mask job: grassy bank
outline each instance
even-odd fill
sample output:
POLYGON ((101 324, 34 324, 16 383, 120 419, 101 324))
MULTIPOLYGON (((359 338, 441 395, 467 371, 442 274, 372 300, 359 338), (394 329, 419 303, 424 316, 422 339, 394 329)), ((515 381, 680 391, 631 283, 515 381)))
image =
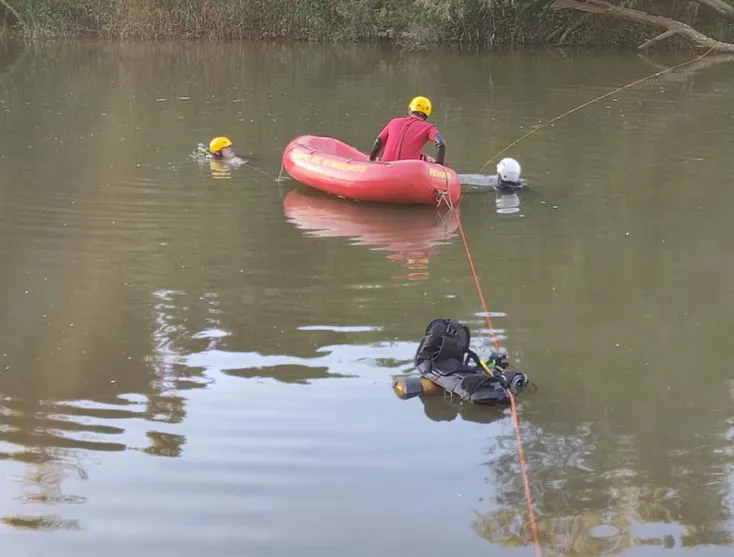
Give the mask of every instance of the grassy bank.
MULTIPOLYGON (((428 48, 447 42, 477 45, 541 45, 558 43, 615 46, 637 44, 655 31, 643 26, 623 22, 601 16, 585 16, 577 12, 553 10, 550 0, 0 0, 0 21, 28 36, 69 36, 88 34, 115 39, 200 39, 221 40, 267 38, 326 41, 345 41, 387 40, 408 48, 428 48)), ((725 40, 732 34, 732 25, 722 24, 720 16, 702 20, 700 29, 725 40)), ((681 19, 690 21, 691 15, 681 7, 681 19)))

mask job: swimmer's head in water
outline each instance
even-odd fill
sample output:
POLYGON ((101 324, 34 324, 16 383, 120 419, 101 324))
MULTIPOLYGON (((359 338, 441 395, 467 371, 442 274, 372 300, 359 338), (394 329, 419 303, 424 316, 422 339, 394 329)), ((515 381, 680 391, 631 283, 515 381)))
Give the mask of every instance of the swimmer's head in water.
POLYGON ((234 153, 232 149, 232 143, 229 138, 220 136, 212 139, 209 145, 209 150, 212 155, 219 158, 230 158, 234 156, 234 153))
POLYGON ((503 158, 497 165, 497 172, 499 179, 499 185, 515 186, 520 184, 521 165, 514 158, 503 158))

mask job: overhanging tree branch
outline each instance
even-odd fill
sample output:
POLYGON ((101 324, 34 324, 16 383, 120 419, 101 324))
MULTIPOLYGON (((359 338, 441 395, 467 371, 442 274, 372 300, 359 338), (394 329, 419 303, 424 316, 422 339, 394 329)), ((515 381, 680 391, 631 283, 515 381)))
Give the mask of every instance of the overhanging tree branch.
POLYGON ((617 18, 657 27, 666 30, 661 35, 642 44, 639 48, 644 48, 658 41, 676 34, 685 37, 699 47, 704 48, 712 48, 717 51, 724 52, 734 52, 734 44, 718 41, 697 31, 687 24, 668 17, 653 15, 634 9, 621 7, 602 0, 555 0, 553 6, 557 9, 571 9, 583 12, 609 15, 617 18))

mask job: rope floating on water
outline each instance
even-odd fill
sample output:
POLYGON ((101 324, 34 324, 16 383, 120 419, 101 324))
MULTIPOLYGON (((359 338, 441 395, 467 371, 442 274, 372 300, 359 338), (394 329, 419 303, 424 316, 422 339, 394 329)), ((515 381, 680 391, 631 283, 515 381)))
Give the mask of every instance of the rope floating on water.
MULTIPOLYGON (((519 426, 515 397, 510 389, 506 389, 510 402, 511 411, 514 428, 517 447, 528 510, 531 533, 534 545, 536 557, 541 557, 542 553, 538 538, 537 528, 533 506, 532 496, 529 483, 519 426)), ((492 332, 493 328, 490 315, 485 298, 481 289, 479 277, 475 268, 466 236, 459 218, 459 230, 463 243, 469 265, 482 306, 487 323, 496 351, 500 351, 499 342, 496 337, 492 332)), ((482 366, 492 375, 484 362, 482 362, 482 366)))

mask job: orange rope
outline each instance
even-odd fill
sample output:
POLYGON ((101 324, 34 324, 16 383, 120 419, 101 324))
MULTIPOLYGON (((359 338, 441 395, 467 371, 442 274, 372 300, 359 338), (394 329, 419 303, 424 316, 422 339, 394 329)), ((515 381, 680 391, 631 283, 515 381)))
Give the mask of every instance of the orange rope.
POLYGON ((704 54, 675 66, 670 67, 639 79, 594 98, 543 123, 533 128, 529 131, 512 142, 484 163, 479 172, 480 174, 491 161, 497 158, 524 139, 535 133, 541 129, 583 108, 621 91, 639 84, 643 82, 700 60, 707 56, 717 48, 713 46, 704 54))
MULTIPOLYGON (((534 514, 532 498, 523 450, 516 405, 515 398, 511 391, 508 388, 506 391, 509 397, 517 447, 528 510, 532 537, 534 544, 536 557, 541 557, 542 553, 538 538, 537 527, 534 514)), ((493 337, 493 342, 497 351, 500 349, 498 341, 493 333, 493 328, 487 305, 480 285, 479 278, 475 268, 466 236, 459 217, 458 226, 463 243, 470 268, 480 299, 486 318, 490 333, 493 337)))
POLYGON ((459 219, 459 229, 465 249, 466 254, 473 278, 474 278, 476 288, 479 295, 483 310, 485 314, 490 334, 493 338, 493 344, 498 352, 500 349, 499 342, 493 332, 493 328, 486 301, 480 286, 478 274, 476 272, 472 257, 464 231, 461 223, 461 219, 459 219))
MULTIPOLYGON (((582 104, 534 128, 511 143, 485 162, 479 172, 481 173, 491 161, 497 158, 518 143, 546 126, 587 106, 623 90, 673 70, 695 62, 702 59, 713 51, 714 46, 702 55, 688 61, 655 73, 608 92, 582 104)), ((541 557, 542 553, 539 542, 536 522, 533 508, 533 504, 523 449, 516 404, 515 397, 511 391, 507 389, 511 410, 518 453, 528 510, 530 525, 536 556, 541 557)), ((500 351, 499 343, 493 332, 493 328, 487 305, 480 284, 463 227, 459 218, 459 229, 470 268, 493 341, 496 350, 500 351)))
POLYGON ((507 391, 510 401, 512 418, 513 420, 518 453, 527 504, 530 523, 531 533, 533 539, 536 557, 542 557, 542 553, 538 537, 537 526, 534 513, 532 498, 526 466, 522 443, 516 406, 515 397, 509 389, 507 391))

